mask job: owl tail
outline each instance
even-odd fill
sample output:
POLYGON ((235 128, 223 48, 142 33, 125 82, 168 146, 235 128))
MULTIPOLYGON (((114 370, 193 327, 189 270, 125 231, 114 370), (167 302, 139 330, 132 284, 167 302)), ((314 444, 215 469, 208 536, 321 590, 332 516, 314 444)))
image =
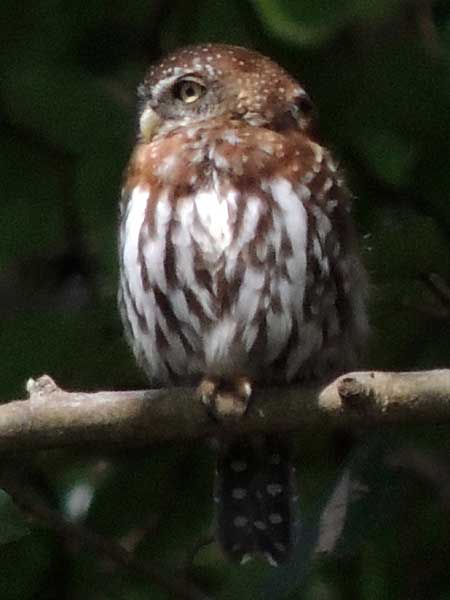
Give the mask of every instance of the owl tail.
POLYGON ((244 562, 254 554, 260 554, 274 566, 288 559, 296 540, 296 525, 294 500, 295 490, 293 468, 289 461, 290 450, 286 441, 274 436, 247 437, 243 436, 232 438, 222 443, 218 461, 215 490, 217 538, 225 554, 233 561, 244 562))

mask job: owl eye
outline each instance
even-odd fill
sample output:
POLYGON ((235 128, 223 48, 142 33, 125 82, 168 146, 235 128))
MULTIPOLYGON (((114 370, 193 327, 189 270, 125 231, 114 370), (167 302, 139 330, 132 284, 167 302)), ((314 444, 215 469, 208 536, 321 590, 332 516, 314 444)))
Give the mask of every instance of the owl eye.
POLYGON ((176 99, 180 100, 186 104, 191 104, 195 102, 202 96, 203 96, 206 90, 205 86, 196 80, 190 79, 185 78, 177 82, 173 88, 173 94, 176 99))
POLYGON ((302 93, 304 94, 298 97, 294 105, 295 109, 298 113, 298 116, 309 117, 313 111, 314 107, 312 101, 306 93, 302 93))

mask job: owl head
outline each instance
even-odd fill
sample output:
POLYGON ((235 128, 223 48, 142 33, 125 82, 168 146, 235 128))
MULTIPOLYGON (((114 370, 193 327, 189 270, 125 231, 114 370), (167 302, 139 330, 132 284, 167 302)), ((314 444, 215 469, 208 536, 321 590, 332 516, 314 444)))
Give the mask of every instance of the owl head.
POLYGON ((179 49, 151 68, 138 90, 140 108, 139 131, 141 141, 148 142, 155 136, 183 126, 191 126, 224 117, 229 121, 243 120, 252 126, 265 127, 280 131, 290 128, 305 129, 310 123, 312 105, 304 89, 283 69, 268 58, 256 52, 241 47, 215 44, 207 44, 179 49))

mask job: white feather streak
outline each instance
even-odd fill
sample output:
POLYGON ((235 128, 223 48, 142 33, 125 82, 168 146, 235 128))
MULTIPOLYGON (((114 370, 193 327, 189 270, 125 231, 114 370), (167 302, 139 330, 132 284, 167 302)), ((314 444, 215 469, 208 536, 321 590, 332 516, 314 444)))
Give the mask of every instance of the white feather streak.
POLYGON ((287 259, 286 264, 289 276, 292 283, 292 299, 298 307, 302 307, 304 295, 306 275, 306 256, 307 234, 307 215, 301 199, 294 191, 290 182, 281 178, 274 180, 269 184, 275 201, 283 212, 283 221, 293 252, 292 256, 287 259))
POLYGON ((143 252, 149 280, 153 284, 158 285, 162 292, 166 294, 167 288, 167 284, 164 263, 166 248, 166 237, 168 226, 172 213, 172 209, 166 193, 159 198, 155 210, 155 234, 150 236, 146 231, 143 243, 143 252))
MULTIPOLYGON (((129 285, 131 293, 134 297, 136 306, 139 312, 143 314, 146 301, 143 293, 141 277, 141 273, 138 256, 139 250, 139 238, 149 198, 149 190, 137 186, 132 192, 127 209, 127 212, 124 229, 123 246, 123 260, 125 275, 129 285)), ((136 319, 132 319, 133 332, 138 332, 138 325, 136 319)), ((128 311, 128 315, 133 314, 134 311, 128 311)))

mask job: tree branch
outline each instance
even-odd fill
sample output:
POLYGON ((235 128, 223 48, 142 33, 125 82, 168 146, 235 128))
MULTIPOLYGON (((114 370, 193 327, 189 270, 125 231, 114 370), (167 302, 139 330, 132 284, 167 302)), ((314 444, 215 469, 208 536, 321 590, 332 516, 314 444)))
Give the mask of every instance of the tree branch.
POLYGON ((368 426, 406 422, 450 422, 450 369, 428 371, 398 373, 378 372, 357 372, 343 375, 326 387, 315 386, 265 387, 257 391, 247 415, 240 420, 214 423, 197 397, 194 388, 179 388, 139 391, 68 392, 61 389, 46 375, 27 383, 28 399, 13 401, 0 406, 0 450, 49 448, 71 446, 138 446, 178 439, 190 439, 219 434, 227 428, 237 433, 284 431, 358 424, 368 426))

